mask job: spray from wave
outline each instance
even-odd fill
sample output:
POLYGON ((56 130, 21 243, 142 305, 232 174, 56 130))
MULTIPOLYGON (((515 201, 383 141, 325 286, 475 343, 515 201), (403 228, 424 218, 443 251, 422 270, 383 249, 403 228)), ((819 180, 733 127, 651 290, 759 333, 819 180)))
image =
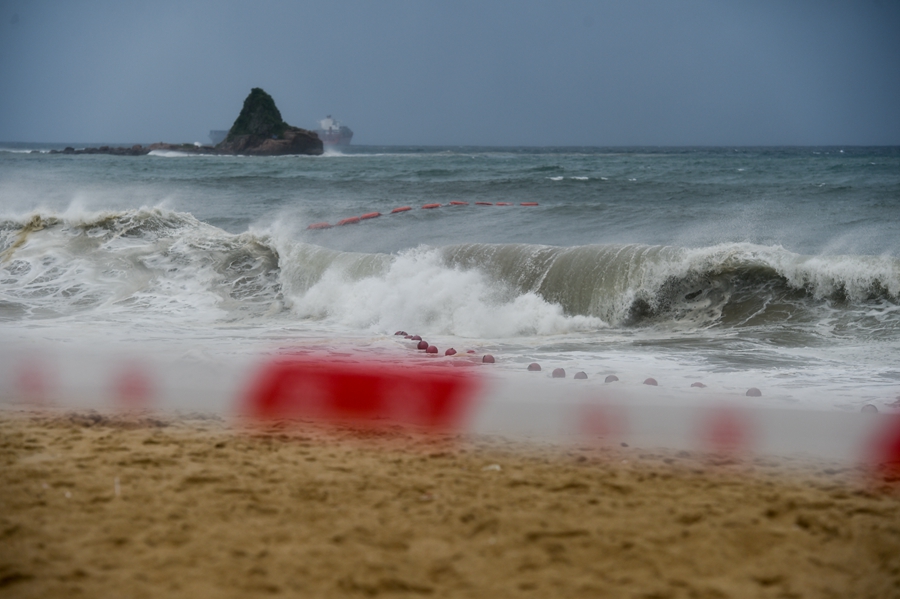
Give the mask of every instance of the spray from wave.
POLYGON ((341 252, 302 242, 276 230, 230 234, 186 214, 158 207, 119 211, 30 214, 0 221, 0 318, 8 320, 62 317, 76 314, 153 313, 168 319, 241 322, 256 318, 310 319, 357 331, 382 332, 405 329, 475 338, 543 336, 618 327, 734 328, 787 323, 840 332, 865 331, 867 335, 895 334, 900 328, 900 260, 886 256, 801 256, 778 247, 736 243, 694 249, 630 244, 561 247, 514 244, 467 244, 435 248, 421 247, 391 255, 341 252))

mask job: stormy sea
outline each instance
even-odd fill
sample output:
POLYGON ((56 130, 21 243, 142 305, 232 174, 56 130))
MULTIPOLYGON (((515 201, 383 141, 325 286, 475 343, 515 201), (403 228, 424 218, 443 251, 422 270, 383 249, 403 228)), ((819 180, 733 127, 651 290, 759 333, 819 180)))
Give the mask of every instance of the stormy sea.
POLYGON ((741 401, 824 410, 858 410, 867 403, 887 412, 900 393, 900 148, 830 147, 716 148, 586 148, 350 147, 321 156, 221 157, 157 153, 142 157, 48 154, 53 145, 0 144, 0 342, 6 349, 46 345, 134 350, 221 360, 314 347, 329 352, 355 351, 400 360, 417 355, 414 345, 396 331, 419 335, 438 347, 494 355, 493 371, 526 378, 528 364, 538 362, 545 377, 554 367, 585 374, 592 385, 614 374, 622 384, 639 384, 649 376, 673 394, 706 392, 739 395, 752 386, 762 394, 741 401))

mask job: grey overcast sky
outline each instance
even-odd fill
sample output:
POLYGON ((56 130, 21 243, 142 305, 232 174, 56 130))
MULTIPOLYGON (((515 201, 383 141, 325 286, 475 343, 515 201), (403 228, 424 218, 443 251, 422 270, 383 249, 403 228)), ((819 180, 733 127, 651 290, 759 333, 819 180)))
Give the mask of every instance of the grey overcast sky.
POLYGON ((0 140, 42 142, 208 142, 208 130, 230 128, 252 86, 270 92, 288 124, 309 128, 329 113, 354 129, 358 144, 495 145, 780 145, 859 144, 900 145, 900 0, 744 0, 527 1, 476 0, 180 1, 0 0, 0 140))

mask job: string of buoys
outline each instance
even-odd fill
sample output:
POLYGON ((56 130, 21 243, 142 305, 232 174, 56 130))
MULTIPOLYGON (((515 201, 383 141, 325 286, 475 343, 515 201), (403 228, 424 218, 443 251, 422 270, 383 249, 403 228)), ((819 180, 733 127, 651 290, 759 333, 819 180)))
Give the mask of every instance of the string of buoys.
MULTIPOLYGON (((439 349, 435 346, 422 339, 420 335, 411 335, 401 330, 394 333, 395 336, 402 336, 406 339, 417 342, 416 348, 428 354, 439 354, 439 349)), ((564 368, 559 367, 552 370, 550 378, 566 378, 567 374, 564 368)), ((762 393, 757 387, 751 387, 744 393, 748 397, 761 397, 762 393)), ((526 369, 530 372, 541 372, 542 368, 539 363, 531 362, 526 369)), ((496 363, 495 357, 490 354, 484 354, 481 363, 490 364, 496 363)), ((641 383, 650 386, 659 386, 658 380, 649 376, 641 383)), ((574 380, 588 380, 587 372, 580 371, 573 376, 574 380)), ((610 374, 604 378, 604 383, 612 383, 621 380, 616 375, 610 374)), ((449 348, 444 352, 443 356, 453 356, 459 354, 455 348, 449 348)), ((691 388, 707 388, 706 384, 698 381, 691 384, 691 388)), ((863 411, 871 411, 876 406, 866 405, 863 411)), ((476 350, 467 350, 466 354, 474 354, 476 350)), ((900 396, 898 396, 896 404, 900 408, 900 396)))
MULTIPOLYGON (((340 220, 334 225, 327 222, 320 222, 311 224, 307 226, 307 230, 320 230, 329 229, 335 226, 342 226, 352 224, 357 224, 364 220, 368 220, 380 217, 383 214, 379 212, 371 212, 358 216, 350 217, 340 220)), ((464 201, 451 201, 447 204, 435 203, 422 204, 421 209, 426 209, 431 210, 447 206, 469 206, 471 203, 464 201)), ((510 206, 514 206, 514 203, 508 202, 498 202, 494 203, 479 201, 473 204, 477 206, 498 206, 503 207, 510 206)), ((391 210, 389 214, 397 214, 410 211, 414 208, 410 206, 401 206, 391 210)), ((538 206, 539 202, 521 202, 519 206, 531 207, 538 206)))

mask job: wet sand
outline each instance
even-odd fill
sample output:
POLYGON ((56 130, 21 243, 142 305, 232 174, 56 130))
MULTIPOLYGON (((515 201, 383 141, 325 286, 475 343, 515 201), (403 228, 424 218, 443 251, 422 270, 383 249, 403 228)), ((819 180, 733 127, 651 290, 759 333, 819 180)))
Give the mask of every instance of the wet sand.
POLYGON ((631 448, 535 446, 505 440, 423 436, 401 428, 380 432, 325 428, 307 423, 276 422, 258 425, 200 415, 128 416, 0 409, 0 597, 241 597, 271 595, 307 597, 641 597, 645 598, 900 597, 900 482, 884 477, 862 479, 860 472, 818 462, 764 458, 737 459, 631 448))

